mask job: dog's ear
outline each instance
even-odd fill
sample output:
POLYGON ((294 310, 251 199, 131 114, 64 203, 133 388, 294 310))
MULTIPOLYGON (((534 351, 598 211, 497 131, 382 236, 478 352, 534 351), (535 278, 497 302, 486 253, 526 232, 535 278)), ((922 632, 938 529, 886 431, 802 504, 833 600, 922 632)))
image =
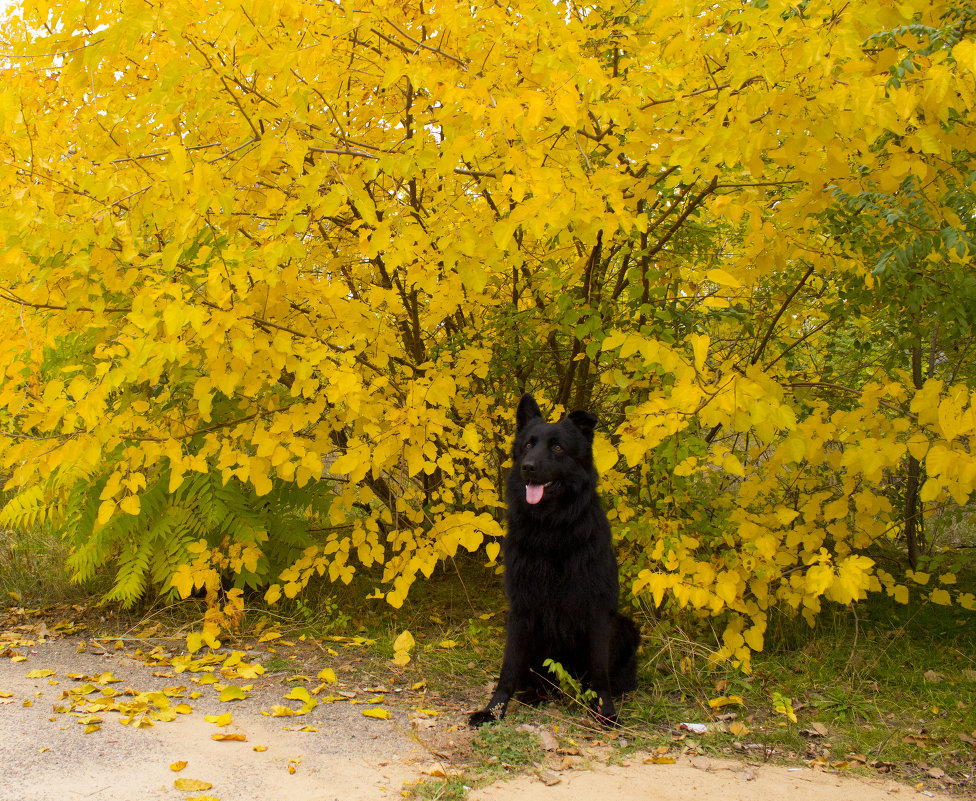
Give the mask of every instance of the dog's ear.
POLYGON ((531 394, 526 393, 522 395, 516 413, 516 430, 519 431, 531 420, 535 418, 542 418, 541 410, 531 394))
POLYGON ((579 428, 582 433, 592 442, 597 421, 597 417, 589 412, 581 410, 574 410, 568 416, 569 420, 579 428))

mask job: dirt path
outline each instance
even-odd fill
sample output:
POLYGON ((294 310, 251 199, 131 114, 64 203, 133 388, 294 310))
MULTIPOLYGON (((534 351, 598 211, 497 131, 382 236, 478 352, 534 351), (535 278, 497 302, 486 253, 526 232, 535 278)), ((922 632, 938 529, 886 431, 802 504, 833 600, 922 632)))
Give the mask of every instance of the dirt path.
MULTIPOLYGON (((469 737, 458 710, 425 710, 422 694, 397 687, 354 687, 322 683, 313 676, 302 682, 287 682, 285 673, 247 677, 247 667, 215 672, 185 661, 145 660, 145 656, 95 646, 72 637, 31 644, 0 642, 0 690, 0 801, 63 801, 70 798, 109 801, 215 799, 226 801, 364 801, 401 798, 406 787, 450 765, 449 752, 469 737), (261 713, 303 708, 303 699, 284 699, 296 687, 317 686, 319 704, 302 715, 282 717, 261 713), (247 689, 247 700, 221 702, 220 695, 226 684, 247 689), (198 789, 178 790, 177 779, 199 780, 198 789), (224 727, 205 719, 229 712, 232 720, 224 727), (362 710, 385 710, 389 718, 368 717, 362 710), (213 735, 243 735, 244 739, 214 740, 213 735), (182 761, 187 765, 177 772, 170 768, 182 761), (115 704, 117 711, 99 709, 115 704)), ((783 801, 875 801, 918 796, 913 789, 887 781, 869 781, 811 770, 761 766, 696 757, 680 758, 676 764, 646 764, 640 756, 623 765, 607 766, 591 760, 591 767, 524 776, 471 792, 470 801, 553 801, 586 799, 696 801, 705 799, 783 801)), ((943 798, 926 791, 926 799, 943 798)))

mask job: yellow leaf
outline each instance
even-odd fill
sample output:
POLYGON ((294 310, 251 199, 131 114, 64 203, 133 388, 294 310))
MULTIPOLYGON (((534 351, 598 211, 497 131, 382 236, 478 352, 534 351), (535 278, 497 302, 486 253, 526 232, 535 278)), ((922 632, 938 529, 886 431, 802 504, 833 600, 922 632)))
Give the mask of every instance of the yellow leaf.
POLYGON ((500 552, 500 544, 497 542, 489 542, 485 547, 487 557, 491 563, 495 562, 500 552))
POLYGON ((226 702, 246 699, 248 697, 248 693, 238 686, 232 685, 228 685, 220 692, 220 702, 226 702))
POLYGON ((744 705, 744 702, 742 698, 738 696, 723 696, 708 700, 709 706, 714 709, 723 707, 729 705, 744 705))
POLYGON ((707 271, 705 275, 708 280, 714 283, 732 288, 740 288, 742 285, 740 281, 728 272, 719 268, 714 268, 707 271))
POLYGON ((213 787, 212 783, 203 780, 183 778, 179 778, 174 781, 174 785, 176 789, 184 792, 201 791, 208 790, 213 787))
POLYGON ((727 453, 722 460, 722 466, 724 470, 733 475, 740 477, 745 477, 745 472, 744 467, 737 457, 731 453, 727 453))
MULTIPOLYGON (((205 716, 204 720, 219 727, 223 727, 231 723, 232 713, 228 712, 220 715, 209 715, 205 716)), ((208 788, 200 788, 204 790, 208 788)))
POLYGON ((273 705, 271 709, 270 713, 262 713, 265 714, 270 714, 270 716, 277 717, 294 716, 302 714, 302 713, 283 705, 273 705))
POLYGON ((404 630, 396 639, 393 644, 394 652, 394 656, 393 660, 396 665, 404 666, 410 662, 410 652, 415 646, 415 641, 409 630, 404 630))
POLYGON ((130 515, 137 516, 139 515, 141 509, 141 505, 139 497, 135 495, 128 495, 119 502, 119 508, 124 512, 130 515))
POLYGON ((98 525, 103 525, 109 521, 114 513, 116 506, 115 502, 107 499, 100 504, 96 521, 98 525))
POLYGON ((593 451, 594 463, 599 474, 603 475, 610 471, 619 459, 619 455, 617 451, 606 438, 601 435, 597 435, 594 439, 593 444, 593 451))
POLYGON ((56 672, 50 669, 35 669, 26 674, 26 678, 43 678, 56 675, 56 672))
POLYGON ((953 47, 952 52, 953 59, 963 66, 970 72, 976 74, 976 43, 970 39, 964 39, 953 47))
POLYGON ((383 708, 371 708, 362 710, 362 714, 367 717, 378 719, 386 720, 392 717, 390 712, 383 708))
POLYGON ((312 699, 307 689, 301 686, 296 686, 288 693, 283 697, 287 700, 293 700, 300 701, 304 703, 309 703, 312 699))
POLYGON ((181 771, 186 767, 188 763, 184 760, 180 760, 171 764, 169 766, 172 771, 177 772, 181 771))
POLYGON ((705 335, 691 334, 688 338, 692 344, 694 363, 696 372, 701 372, 704 368, 710 342, 709 336, 705 335))
POLYGON ((330 668, 326 668, 317 673, 317 678, 325 683, 332 684, 336 683, 337 679, 334 670, 330 668))
POLYGON ((229 741, 242 742, 246 741, 246 735, 239 733, 216 733, 211 735, 211 739, 215 741, 229 741))
POLYGON ((930 599, 933 603, 946 606, 951 605, 952 601, 950 594, 946 590, 939 588, 932 590, 929 596, 930 599))

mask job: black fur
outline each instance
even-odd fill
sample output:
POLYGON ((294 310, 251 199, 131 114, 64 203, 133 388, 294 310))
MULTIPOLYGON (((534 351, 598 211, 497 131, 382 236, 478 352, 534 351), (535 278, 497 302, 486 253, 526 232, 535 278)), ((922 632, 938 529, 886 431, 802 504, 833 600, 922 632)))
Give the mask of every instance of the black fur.
POLYGON ((532 702, 545 697, 555 678, 542 663, 551 658, 597 693, 592 712, 603 725, 614 725, 617 715, 611 696, 636 689, 636 657, 639 635, 634 622, 617 611, 619 590, 617 562, 612 547, 610 527, 596 492, 597 475, 591 450, 596 417, 586 411, 575 411, 556 423, 547 423, 531 394, 522 397, 517 410, 513 463, 506 482, 508 532, 504 542, 505 588, 509 603, 505 649, 499 682, 486 708, 471 715, 468 724, 477 726, 503 717, 510 698, 520 690, 532 702))

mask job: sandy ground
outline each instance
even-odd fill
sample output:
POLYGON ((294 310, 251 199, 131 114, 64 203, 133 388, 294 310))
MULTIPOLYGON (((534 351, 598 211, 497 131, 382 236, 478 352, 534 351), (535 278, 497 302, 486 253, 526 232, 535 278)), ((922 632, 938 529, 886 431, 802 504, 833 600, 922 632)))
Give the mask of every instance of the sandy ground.
MULTIPOLYGON (((348 686, 341 681, 321 691, 317 698, 342 691, 341 701, 321 703, 305 715, 289 717, 268 716, 275 704, 297 709, 302 703, 283 698, 295 686, 281 673, 231 681, 235 686, 251 686, 247 700, 220 702, 218 685, 207 684, 203 673, 177 672, 171 667, 147 664, 126 651, 85 647, 80 653, 78 637, 13 647, 0 643, 0 694, 0 801, 61 801, 75 799, 110 801, 217 799, 224 801, 368 801, 402 798, 414 782, 452 770, 451 754, 469 738, 460 710, 426 710, 432 702, 408 688, 348 686), (119 712, 102 712, 100 727, 85 734, 84 702, 114 691, 123 702, 134 699, 125 692, 167 691, 171 704, 187 703, 193 711, 143 728, 121 725, 119 712), (213 786, 187 790, 177 789, 178 779, 195 779, 213 786), (231 723, 220 728, 204 717, 232 712, 231 723), (243 734, 244 741, 215 741, 213 734, 243 734), (363 709, 386 709, 389 719, 366 717, 363 709), (76 693, 87 684, 97 688, 84 695, 76 693), (28 676, 38 669, 52 674, 28 676), (109 674, 117 680, 99 684, 109 674), (179 772, 170 766, 187 763, 179 772), (316 731, 294 730, 305 725, 316 731)), ((542 770, 470 792, 470 801, 553 801, 591 799, 614 801, 701 801, 718 797, 724 801, 877 801, 894 798, 947 798, 883 780, 867 780, 809 769, 750 764, 699 757, 679 757, 675 764, 648 764, 645 757, 633 756, 623 765, 608 766, 597 760, 584 760, 567 770, 542 770)), ((300 686, 311 687, 319 683, 312 677, 300 686)))

